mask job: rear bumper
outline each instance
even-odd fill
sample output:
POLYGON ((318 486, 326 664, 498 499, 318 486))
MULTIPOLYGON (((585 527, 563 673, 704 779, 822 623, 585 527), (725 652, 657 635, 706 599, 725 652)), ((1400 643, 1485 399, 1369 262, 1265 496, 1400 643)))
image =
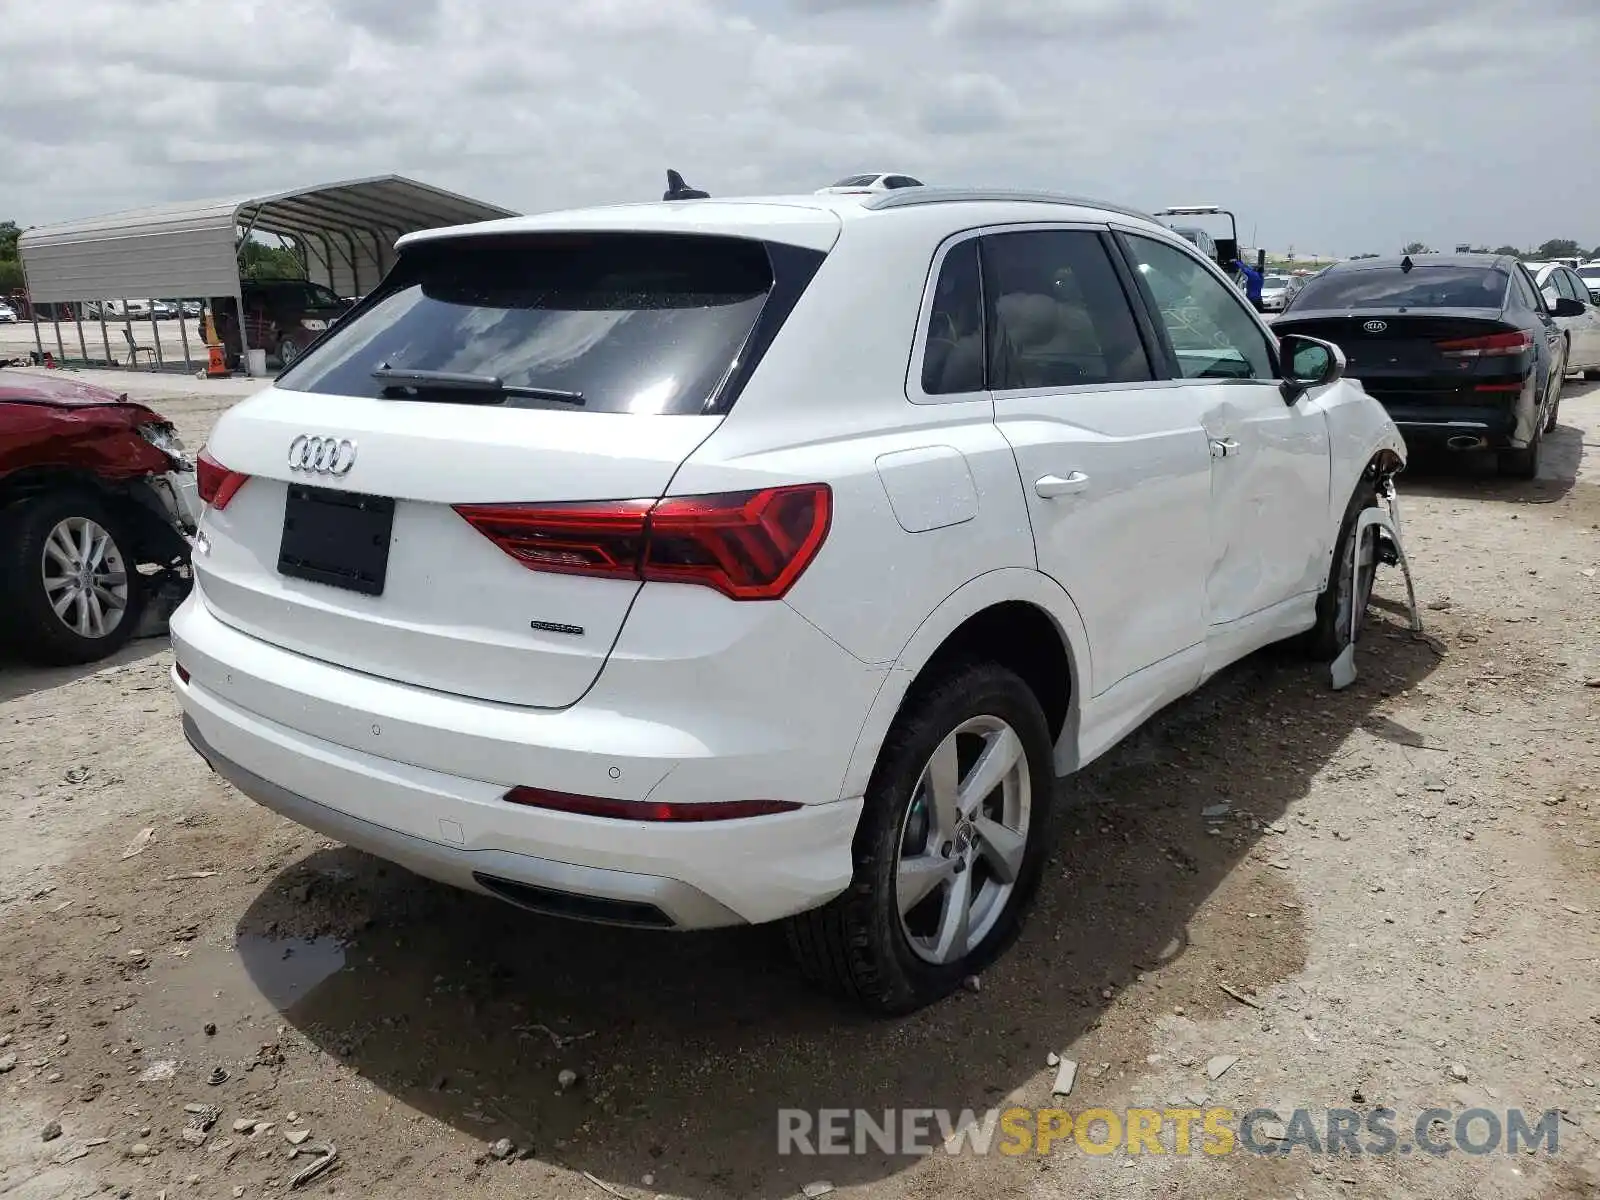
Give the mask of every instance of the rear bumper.
MULTIPOLYGON (((249 797, 294 821, 435 879, 543 911, 612 923, 687 929, 769 921, 819 906, 846 888, 853 872, 852 844, 862 800, 837 797, 847 760, 880 677, 862 666, 861 711, 843 716, 852 736, 809 740, 824 732, 783 710, 758 729, 740 711, 707 728, 694 696, 680 691, 673 714, 629 712, 607 700, 599 684, 587 700, 567 710, 521 710, 413 688, 316 662, 239 633, 209 613, 199 588, 172 619, 173 648, 190 679, 175 678, 188 738, 211 765, 249 797), (793 812, 728 821, 665 824, 600 818, 513 805, 503 795, 517 783, 615 799, 696 800, 783 798, 799 786, 811 800, 793 812)), ((821 671, 821 687, 840 684, 837 673, 821 671)))
POLYGON ((1484 448, 1495 449, 1526 446, 1537 426, 1537 389, 1530 383, 1519 393, 1487 393, 1488 399, 1480 399, 1469 391, 1419 401, 1409 396, 1386 395, 1369 382, 1366 388, 1384 407, 1410 445, 1445 445, 1456 439, 1471 437, 1480 438, 1484 448))
POLYGON ((691 929, 740 924, 742 917, 689 883, 664 877, 577 865, 523 854, 494 850, 468 850, 410 835, 352 815, 276 784, 220 753, 201 733, 199 723, 186 713, 182 724, 189 743, 210 767, 250 799, 306 827, 438 881, 503 898, 531 909, 607 923, 647 927, 691 929))

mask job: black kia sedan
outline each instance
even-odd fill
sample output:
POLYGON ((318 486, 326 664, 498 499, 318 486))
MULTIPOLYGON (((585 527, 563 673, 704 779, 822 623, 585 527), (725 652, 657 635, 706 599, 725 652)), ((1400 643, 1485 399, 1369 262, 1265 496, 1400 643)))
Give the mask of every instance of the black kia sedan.
POLYGON ((1311 280, 1273 325, 1275 334, 1300 333, 1336 343, 1345 353, 1348 374, 1384 405, 1410 445, 1436 444, 1460 451, 1498 451, 1500 473, 1522 479, 1536 476, 1543 434, 1555 427, 1561 386, 1566 370, 1565 341, 1553 319, 1582 306, 1563 298, 1549 304, 1519 261, 1508 256, 1421 254, 1407 257, 1354 260, 1334 265, 1311 280))

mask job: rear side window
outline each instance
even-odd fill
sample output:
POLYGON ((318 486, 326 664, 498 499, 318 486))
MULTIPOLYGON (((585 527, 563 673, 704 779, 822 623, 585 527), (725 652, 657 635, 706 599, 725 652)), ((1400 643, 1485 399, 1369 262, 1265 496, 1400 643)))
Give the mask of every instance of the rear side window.
MULTIPOLYGON (((581 411, 697 414, 711 409, 732 373, 751 337, 775 286, 773 260, 763 242, 713 236, 606 233, 469 237, 422 243, 407 250, 376 296, 277 380, 278 387, 305 392, 371 397, 395 394, 374 370, 443 372, 497 379, 501 384, 581 397, 581 411)), ((802 289, 823 258, 821 253, 778 247, 802 289)), ((549 407, 563 402, 537 396, 506 395, 498 402, 507 407, 549 407)), ((453 398, 430 390, 403 397, 425 400, 453 398)), ((752 354, 738 368, 745 373, 754 366, 752 354)))
POLYGON ((943 262, 933 299, 922 368, 922 389, 928 395, 955 395, 984 390, 984 347, 981 288, 976 239, 970 238, 951 247, 943 262))
POLYGON ((1472 308, 1501 309, 1504 305, 1508 280, 1504 271, 1489 267, 1417 264, 1408 273, 1397 265, 1326 273, 1313 279, 1301 293, 1296 306, 1302 310, 1353 308, 1472 308))
POLYGON ((1100 237, 1089 231, 1040 230, 990 235, 982 238, 982 274, 989 346, 989 385, 995 390, 1078 386, 1150 380, 1152 372, 1129 302, 1100 237))
POLYGON ((1544 305, 1530 274, 1524 267, 1518 266, 1513 271, 1514 290, 1526 307, 1534 311, 1543 311, 1544 305))

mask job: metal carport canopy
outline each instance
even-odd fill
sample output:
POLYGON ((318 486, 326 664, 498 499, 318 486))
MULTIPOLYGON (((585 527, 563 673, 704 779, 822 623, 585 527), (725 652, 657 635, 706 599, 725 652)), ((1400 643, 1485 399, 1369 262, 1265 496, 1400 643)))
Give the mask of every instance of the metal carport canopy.
POLYGON ((20 235, 19 246, 31 299, 37 303, 118 299, 173 299, 239 295, 237 248, 239 228, 297 239, 306 251, 310 276, 346 295, 345 280, 372 284, 393 263, 393 242, 408 232, 516 215, 513 211, 394 175, 287 190, 276 194, 183 202, 31 229, 20 235))

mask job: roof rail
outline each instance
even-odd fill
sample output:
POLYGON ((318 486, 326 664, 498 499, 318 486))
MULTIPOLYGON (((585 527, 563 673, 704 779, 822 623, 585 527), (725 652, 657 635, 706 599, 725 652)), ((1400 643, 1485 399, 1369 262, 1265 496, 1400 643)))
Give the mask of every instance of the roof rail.
POLYGON ((862 208, 877 210, 954 202, 1020 202, 1065 205, 1103 209, 1138 219, 1155 221, 1150 214, 1133 208, 1085 197, 1039 190, 962 188, 958 187, 923 186, 914 188, 902 188, 874 195, 863 203, 862 208))

